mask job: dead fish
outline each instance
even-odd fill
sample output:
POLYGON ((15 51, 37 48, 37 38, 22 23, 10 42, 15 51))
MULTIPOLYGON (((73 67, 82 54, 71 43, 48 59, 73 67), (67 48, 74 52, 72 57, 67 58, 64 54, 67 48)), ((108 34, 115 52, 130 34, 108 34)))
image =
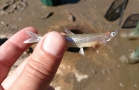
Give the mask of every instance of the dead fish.
MULTIPOLYGON (((118 30, 117 30, 113 32, 100 33, 86 34, 75 34, 70 31, 71 30, 65 29, 65 32, 68 34, 63 36, 65 37, 67 43, 67 47, 76 47, 80 48, 80 49, 79 53, 83 55, 85 55, 83 48, 84 47, 94 47, 104 44, 108 42, 114 37, 118 34, 118 30)), ((36 34, 29 31, 27 31, 25 32, 31 36, 31 38, 29 39, 24 41, 23 43, 32 43, 39 42, 42 37, 41 37, 36 34)))

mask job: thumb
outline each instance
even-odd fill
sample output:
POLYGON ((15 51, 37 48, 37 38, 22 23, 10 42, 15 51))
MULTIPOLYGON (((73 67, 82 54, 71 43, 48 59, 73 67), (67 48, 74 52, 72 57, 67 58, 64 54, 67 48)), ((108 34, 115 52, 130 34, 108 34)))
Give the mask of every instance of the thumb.
POLYGON ((47 34, 43 37, 43 38, 38 44, 35 49, 33 53, 28 59, 28 61, 22 72, 19 76, 18 78, 11 87, 10 90, 45 90, 47 89, 55 74, 61 61, 61 60, 66 49, 66 43, 64 38, 60 33, 56 32, 51 32, 47 34))

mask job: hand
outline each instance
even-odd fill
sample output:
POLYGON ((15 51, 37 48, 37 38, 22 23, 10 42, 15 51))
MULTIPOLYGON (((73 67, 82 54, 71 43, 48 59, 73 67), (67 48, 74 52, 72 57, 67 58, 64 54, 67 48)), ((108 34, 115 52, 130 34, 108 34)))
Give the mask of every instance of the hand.
POLYGON ((26 40, 31 37, 27 35, 29 34, 26 34, 25 30, 28 30, 32 32, 37 33, 37 31, 33 28, 31 26, 20 31, 14 35, 3 44, 0 48, 0 84, 1 82, 0 90, 42 90, 48 90, 50 82, 51 82, 58 68, 64 53, 66 49, 66 43, 64 38, 60 33, 53 31, 54 32, 50 32, 43 37, 36 47, 32 55, 31 55, 25 60, 23 62, 10 76, 6 77, 10 69, 15 62, 25 50, 31 46, 31 44, 25 44, 22 42, 26 40))

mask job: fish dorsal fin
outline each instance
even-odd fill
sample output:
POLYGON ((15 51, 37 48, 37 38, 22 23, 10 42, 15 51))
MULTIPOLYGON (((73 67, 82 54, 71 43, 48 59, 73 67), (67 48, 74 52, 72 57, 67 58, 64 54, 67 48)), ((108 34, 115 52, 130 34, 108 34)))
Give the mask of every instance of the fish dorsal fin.
POLYGON ((74 35, 74 33, 69 30, 68 30, 66 27, 64 31, 69 35, 74 35))
POLYGON ((81 55, 85 55, 83 48, 80 48, 79 54, 80 53, 81 55))

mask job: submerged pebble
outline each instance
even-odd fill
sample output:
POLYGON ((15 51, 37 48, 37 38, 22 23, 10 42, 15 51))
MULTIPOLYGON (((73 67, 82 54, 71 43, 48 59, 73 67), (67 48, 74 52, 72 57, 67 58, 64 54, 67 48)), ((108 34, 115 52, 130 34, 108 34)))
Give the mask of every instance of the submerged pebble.
POLYGON ((96 50, 96 53, 99 53, 99 50, 96 50))
POLYGON ((11 36, 20 30, 20 28, 18 26, 10 24, 5 23, 3 24, 2 25, 1 34, 0 32, 1 36, 2 34, 6 35, 7 38, 11 37, 11 36))
POLYGON ((117 65, 117 67, 120 67, 120 65, 117 65))
POLYGON ((131 53, 128 57, 126 55, 122 55, 119 59, 122 63, 127 64, 133 64, 139 62, 139 59, 137 58, 133 58, 133 54, 135 53, 131 53))
POLYGON ((118 59, 123 63, 128 63, 128 58, 124 55, 123 55, 118 59))
POLYGON ((0 5, 0 15, 2 16, 15 12, 13 11, 21 12, 25 10, 27 6, 27 1, 25 0, 1 0, 0 3, 1 7, 0 5))
POLYGON ((123 84, 121 83, 118 84, 122 87, 123 87, 123 84))
POLYGON ((135 87, 137 88, 137 85, 135 83, 134 86, 135 87))
POLYGON ((108 77, 107 80, 110 80, 110 77, 108 77))
POLYGON ((137 68, 134 69, 137 70, 137 68))
POLYGON ((1 23, 1 24, 5 24, 2 20, 1 23))
POLYGON ((107 73, 105 69, 103 69, 102 72, 102 74, 106 74, 107 73))
POLYGON ((92 74, 96 74, 97 73, 93 68, 92 73, 92 74))
POLYGON ((68 19, 74 22, 75 20, 75 18, 72 13, 68 13, 68 19))

